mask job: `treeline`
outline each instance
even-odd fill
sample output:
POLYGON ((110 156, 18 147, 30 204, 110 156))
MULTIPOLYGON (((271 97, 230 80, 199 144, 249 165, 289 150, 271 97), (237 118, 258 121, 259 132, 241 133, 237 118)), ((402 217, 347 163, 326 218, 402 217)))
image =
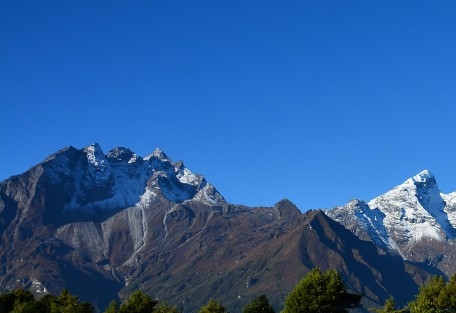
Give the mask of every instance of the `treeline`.
MULTIPOLYGON (((280 313, 344 313, 360 306, 362 295, 348 292, 339 273, 333 270, 322 272, 318 269, 312 269, 296 286, 288 295, 284 302, 284 310, 280 313)), ((77 297, 65 289, 57 296, 48 294, 37 298, 28 290, 19 289, 8 293, 0 295, 0 313, 96 313, 93 305, 87 302, 80 301, 77 297)), ((453 275, 448 282, 439 276, 435 276, 425 285, 421 287, 415 299, 402 308, 397 308, 392 298, 386 300, 383 308, 373 308, 369 311, 376 313, 415 313, 434 312, 439 313, 456 312, 456 275, 453 275)), ((148 295, 137 289, 123 302, 112 301, 103 313, 181 313, 176 307, 165 302, 159 303, 148 295)), ((243 309, 243 313, 275 313, 266 296, 260 295, 249 303, 243 309)), ((201 307, 198 313, 228 313, 225 307, 215 299, 210 299, 207 304, 201 307)))

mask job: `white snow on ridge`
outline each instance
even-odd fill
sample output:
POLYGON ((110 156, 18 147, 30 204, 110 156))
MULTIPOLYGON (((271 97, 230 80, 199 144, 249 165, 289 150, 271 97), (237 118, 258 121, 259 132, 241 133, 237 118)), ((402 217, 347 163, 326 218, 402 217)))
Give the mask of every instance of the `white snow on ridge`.
POLYGON ((364 207, 358 208, 354 211, 354 215, 358 218, 363 228, 368 232, 375 243, 380 246, 391 246, 389 238, 383 222, 385 216, 380 210, 376 209, 371 210, 367 204, 364 207))
POLYGON ((421 172, 385 193, 373 199, 366 204, 358 200, 354 200, 341 207, 326 211, 329 216, 363 238, 367 233, 369 238, 379 246, 385 244, 388 249, 399 252, 405 258, 408 250, 418 243, 424 240, 434 240, 443 241, 456 239, 456 192, 445 195, 440 190, 433 175, 427 170, 421 172))
POLYGON ((442 197, 446 204, 444 211, 447 215, 449 223, 450 223, 452 228, 456 228, 456 192, 452 192, 454 193, 446 194, 441 194, 442 197))
POLYGON ((110 167, 105 156, 100 146, 96 143, 94 144, 89 146, 84 149, 84 150, 87 154, 87 158, 90 164, 91 164, 96 168, 101 171, 104 171, 106 167, 110 167))
POLYGON ((211 184, 206 184, 194 197, 195 200, 199 201, 204 202, 210 205, 220 205, 220 204, 225 202, 224 198, 219 194, 211 184))
POLYGON ((128 162, 129 164, 134 163, 138 161, 138 156, 135 154, 134 153, 132 157, 128 162))
POLYGON ((434 179, 434 177, 430 172, 429 170, 423 170, 423 171, 412 177, 411 180, 415 182, 426 182, 432 179, 434 179))
POLYGON ((117 198, 121 201, 120 205, 124 207, 132 206, 136 204, 140 198, 140 197, 145 191, 147 182, 149 178, 148 169, 145 165, 137 166, 133 163, 124 164, 113 164, 111 168, 115 181, 117 198))
POLYGON ((186 167, 181 168, 183 167, 179 168, 178 172, 176 176, 181 183, 188 184, 196 186, 198 185, 201 179, 200 179, 199 175, 196 175, 189 171, 186 167))
POLYGON ((164 152, 158 149, 144 159, 140 158, 130 150, 125 148, 114 148, 106 157, 97 143, 83 149, 87 157, 87 163, 80 162, 72 173, 75 192, 71 201, 64 207, 71 210, 78 209, 105 209, 114 210, 122 208, 148 205, 160 194, 169 200, 177 203, 193 199, 204 201, 212 204, 224 198, 212 187, 210 196, 203 191, 204 197, 195 196, 207 186, 204 179, 201 175, 195 174, 183 166, 182 162, 172 162, 164 152), (94 187, 102 190, 98 201, 85 201, 86 195, 90 195, 94 187), (108 198, 103 199, 104 195, 108 198))
POLYGON ((163 162, 167 162, 165 161, 171 162, 171 161, 168 157, 160 148, 156 148, 152 154, 150 154, 143 159, 147 161, 154 157, 163 162))
MULTIPOLYGON (((426 237, 438 240, 444 240, 445 236, 440 226, 436 220, 428 211, 435 212, 439 210, 433 207, 424 208, 419 200, 425 200, 432 205, 435 205, 434 201, 430 201, 429 195, 425 193, 426 189, 418 189, 416 183, 433 183, 428 180, 433 177, 426 170, 412 178, 407 180, 402 184, 394 188, 383 195, 373 199, 368 204, 371 209, 378 209, 385 214, 384 224, 390 237, 394 240, 399 240, 407 239, 412 244, 421 240, 426 237)), ((434 186, 424 186, 431 188, 432 196, 435 196, 434 186)))

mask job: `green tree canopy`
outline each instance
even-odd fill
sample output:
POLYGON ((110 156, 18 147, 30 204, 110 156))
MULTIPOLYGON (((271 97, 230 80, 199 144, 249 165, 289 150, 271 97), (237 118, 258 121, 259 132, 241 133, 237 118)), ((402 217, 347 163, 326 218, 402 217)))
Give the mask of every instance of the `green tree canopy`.
POLYGON ((392 297, 385 300, 385 302, 383 308, 379 309, 375 308, 373 308, 370 310, 376 313, 403 313, 407 311, 404 309, 400 309, 396 308, 396 304, 393 298, 392 297))
POLYGON ((440 292, 438 299, 438 305, 442 308, 443 308, 448 312, 456 312, 456 275, 453 275, 440 292))
POLYGON ((419 292, 414 300, 408 304, 408 308, 411 313, 437 312, 436 313, 456 312, 456 275, 453 275, 447 283, 442 276, 433 276, 428 283, 420 287, 419 292))
POLYGON ((323 274, 317 267, 310 272, 301 280, 287 297, 285 301, 283 313, 342 313, 347 312, 351 309, 359 306, 362 295, 347 292, 346 288, 339 273, 334 270, 329 270, 323 274))
POLYGON ((33 295, 30 291, 20 288, 15 291, 2 295, 0 295, 0 312, 24 312, 25 307, 27 307, 34 303, 35 300, 33 295))
POLYGON ((86 302, 81 302, 77 297, 73 295, 65 288, 58 297, 51 295, 46 295, 37 300, 36 300, 31 291, 20 288, 17 290, 6 294, 0 295, 0 312, 3 313, 93 313, 94 309, 92 305, 86 302))
POLYGON ((140 290, 136 290, 136 291, 132 293, 126 301, 120 305, 119 313, 151 313, 154 309, 158 302, 154 300, 153 301, 151 297, 144 293, 140 290))
POLYGON ((246 305, 243 309, 243 313, 275 313, 274 309, 273 308, 270 304, 265 294, 259 296, 246 305))
POLYGON ((165 302, 155 307, 154 312, 155 313, 180 313, 180 311, 174 306, 172 306, 165 302))
POLYGON ((92 313, 95 311, 93 306, 86 302, 81 302, 76 296, 71 294, 67 289, 64 289, 56 299, 55 297, 51 299, 50 308, 50 313, 92 313))
POLYGON ((207 304, 200 309, 198 313, 227 313, 227 310, 217 301, 213 299, 210 299, 207 304))
POLYGON ((119 309, 119 303, 117 301, 113 300, 109 303, 109 304, 107 308, 105 309, 104 313, 118 313, 119 309))

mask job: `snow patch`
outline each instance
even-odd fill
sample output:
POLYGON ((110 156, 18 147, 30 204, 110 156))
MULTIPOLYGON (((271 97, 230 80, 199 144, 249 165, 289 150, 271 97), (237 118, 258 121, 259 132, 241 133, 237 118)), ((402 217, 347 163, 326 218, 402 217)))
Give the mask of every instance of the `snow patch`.
POLYGON ((193 199, 210 205, 219 205, 226 202, 225 200, 217 191, 211 184, 206 184, 194 197, 193 199))
POLYGON ((180 167, 176 176, 181 183, 188 184, 196 186, 198 185, 200 180, 201 180, 199 175, 196 175, 194 174, 186 168, 185 167, 180 167))
MULTIPOLYGON (((71 176, 73 183, 71 200, 65 205, 65 209, 72 210, 83 210, 92 211, 97 209, 106 210, 116 210, 127 207, 140 206, 148 206, 157 196, 162 196, 173 202, 179 203, 184 201, 191 200, 204 189, 202 193, 194 199, 213 204, 219 203, 224 198, 212 187, 205 188, 207 184, 202 176, 193 173, 180 162, 173 162, 162 150, 158 149, 144 159, 138 156, 128 148, 120 147, 110 150, 106 157, 101 148, 97 143, 83 149, 88 161, 80 160, 71 171, 64 172, 71 176)), ((49 173, 53 178, 58 179, 61 168, 68 169, 69 160, 63 157, 55 162, 55 171, 49 173)))
POLYGON ((141 206, 145 207, 149 206, 152 201, 156 198, 157 194, 157 192, 147 187, 145 191, 140 197, 140 201, 135 204, 135 206, 141 206))
POLYGON ((31 288, 35 293, 40 294, 47 294, 48 292, 48 291, 44 285, 40 282, 37 280, 32 280, 32 284, 31 288))
POLYGON ((87 158, 90 164, 91 164, 96 168, 101 171, 103 171, 108 167, 109 167, 107 160, 100 146, 96 143, 92 145, 85 148, 84 150, 87 154, 87 158))
POLYGON ((412 177, 412 181, 417 182, 426 182, 432 179, 435 179, 433 175, 427 170, 423 170, 423 171, 412 177))
POLYGON ((144 160, 149 160, 153 158, 155 158, 161 161, 162 162, 173 162, 169 158, 160 148, 156 148, 153 153, 145 157, 144 160))

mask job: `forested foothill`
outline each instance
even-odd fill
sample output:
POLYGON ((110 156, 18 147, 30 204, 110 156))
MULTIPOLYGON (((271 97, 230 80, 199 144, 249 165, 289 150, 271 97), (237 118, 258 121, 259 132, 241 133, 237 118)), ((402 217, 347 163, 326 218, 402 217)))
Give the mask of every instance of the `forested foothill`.
MULTIPOLYGON (((340 274, 334 270, 323 272, 319 269, 315 268, 302 278, 284 300, 284 304, 281 313, 344 313, 361 307, 362 295, 348 292, 340 274)), ((96 311, 93 305, 80 299, 65 289, 57 296, 49 294, 36 297, 31 291, 20 288, 0 295, 0 313, 95 313, 96 311)), ((421 286, 415 298, 402 308, 397 308, 393 298, 387 299, 382 308, 363 308, 363 310, 375 313, 426 313, 431 312, 439 313, 456 312, 456 275, 454 275, 446 282, 442 276, 433 276, 428 283, 421 286)), ((175 306, 166 302, 160 303, 140 290, 135 290, 122 304, 114 300, 101 312, 106 313, 180 313, 181 311, 175 306)), ((263 294, 255 298, 243 308, 242 313, 275 313, 274 309, 269 302, 267 296, 263 294)), ((228 313, 227 309, 215 299, 209 299, 207 303, 199 309, 198 313, 228 313)))

